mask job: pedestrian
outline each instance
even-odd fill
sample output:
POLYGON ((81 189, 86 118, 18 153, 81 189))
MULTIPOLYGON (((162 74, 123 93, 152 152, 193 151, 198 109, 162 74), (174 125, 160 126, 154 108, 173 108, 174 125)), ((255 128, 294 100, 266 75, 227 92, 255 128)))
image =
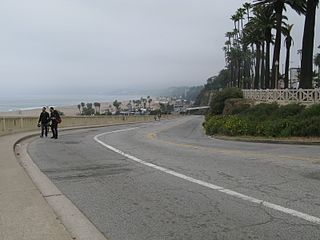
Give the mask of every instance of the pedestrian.
POLYGON ((50 138, 57 139, 58 139, 58 124, 61 123, 61 118, 57 110, 56 110, 52 107, 50 107, 50 111, 51 113, 50 117, 51 123, 51 128, 53 136, 50 138))
POLYGON ((43 107, 38 122, 38 127, 41 127, 41 133, 40 137, 43 138, 43 136, 47 137, 48 133, 48 125, 50 121, 50 117, 48 112, 46 111, 46 107, 43 107))

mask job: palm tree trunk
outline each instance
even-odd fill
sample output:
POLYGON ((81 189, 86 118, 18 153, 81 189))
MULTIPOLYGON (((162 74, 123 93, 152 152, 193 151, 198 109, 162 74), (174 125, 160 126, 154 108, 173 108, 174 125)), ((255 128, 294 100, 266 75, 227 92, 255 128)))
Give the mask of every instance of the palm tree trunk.
POLYGON ((260 70, 261 53, 261 46, 260 48, 261 44, 260 43, 256 43, 256 61, 255 72, 254 85, 254 89, 258 89, 259 88, 260 70))
POLYGON ((241 88, 242 84, 241 81, 242 77, 241 70, 241 62, 242 62, 240 58, 238 60, 238 75, 237 73, 238 77, 238 88, 241 88))
POLYGON ((271 42, 267 41, 266 46, 266 52, 265 69, 266 69, 265 74, 265 88, 270 88, 270 43, 271 42))
POLYGON ((277 85, 277 83, 278 79, 276 79, 278 75, 277 70, 278 72, 278 66, 280 57, 281 41, 282 14, 284 6, 284 3, 279 1, 278 0, 275 4, 276 20, 276 37, 275 42, 273 59, 272 68, 271 87, 271 88, 275 88, 277 85))
POLYGON ((307 11, 305 21, 303 39, 302 51, 301 72, 301 78, 299 87, 301 88, 308 89, 313 87, 312 81, 313 79, 313 60, 314 38, 315 19, 316 13, 316 8, 319 2, 319 0, 308 0, 307 3, 307 11))
MULTIPOLYGON (((285 88, 288 88, 289 86, 289 75, 290 59, 290 53, 291 43, 287 42, 286 56, 285 71, 285 77, 284 81, 285 85, 285 88)), ((290 39, 289 41, 291 41, 290 39)))
POLYGON ((265 89, 265 42, 263 42, 262 45, 261 60, 261 67, 260 88, 265 89))

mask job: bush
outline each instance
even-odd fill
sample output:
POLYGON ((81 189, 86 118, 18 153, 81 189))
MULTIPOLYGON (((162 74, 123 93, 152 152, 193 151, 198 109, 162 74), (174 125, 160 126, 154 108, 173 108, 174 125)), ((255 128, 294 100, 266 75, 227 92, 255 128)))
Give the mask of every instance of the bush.
POLYGON ((278 110, 279 106, 277 103, 265 104, 267 103, 261 103, 250 108, 246 111, 243 112, 243 115, 250 117, 251 119, 258 120, 263 120, 270 117, 271 116, 278 110))
POLYGON ((207 118, 204 124, 204 127, 207 135, 212 135, 216 134, 221 133, 225 120, 223 117, 219 116, 213 116, 208 118, 207 118))
POLYGON ((243 135, 248 135, 249 125, 248 121, 237 116, 231 116, 227 118, 223 126, 223 128, 224 134, 232 136, 243 135))
POLYGON ((233 98, 225 100, 225 105, 223 111, 223 115, 232 115, 241 113, 249 109, 251 105, 249 100, 248 100, 241 98, 233 98))
POLYGON ((243 94, 241 90, 237 88, 228 88, 216 93, 213 97, 211 101, 210 108, 210 113, 216 115, 222 114, 223 110, 225 106, 225 100, 232 98, 243 98, 243 94))
POLYGON ((282 118, 290 117, 291 116, 295 116, 301 113, 305 108, 305 106, 299 104, 293 103, 294 104, 283 105, 285 106, 280 106, 278 110, 275 113, 276 116, 282 118))
POLYGON ((316 105, 311 105, 311 106, 306 108, 302 115, 305 117, 309 117, 320 116, 320 104, 314 104, 316 105))
POLYGON ((314 105, 307 108, 298 104, 291 104, 279 107, 277 103, 267 104, 263 103, 246 109, 242 109, 242 101, 237 99, 230 99, 226 101, 225 112, 236 114, 237 115, 220 115, 206 116, 204 127, 208 135, 221 134, 233 136, 240 135, 262 136, 269 137, 289 137, 293 136, 302 137, 313 137, 320 136, 320 105, 314 105))

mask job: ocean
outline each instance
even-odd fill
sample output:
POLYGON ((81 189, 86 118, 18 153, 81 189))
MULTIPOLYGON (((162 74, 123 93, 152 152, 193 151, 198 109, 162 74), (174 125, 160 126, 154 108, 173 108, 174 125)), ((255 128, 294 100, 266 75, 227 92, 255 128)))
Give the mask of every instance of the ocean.
POLYGON ((0 112, 8 112, 13 111, 35 109, 39 109, 45 106, 53 106, 58 107, 64 106, 77 105, 83 102, 87 103, 102 102, 112 102, 115 100, 121 101, 128 100, 139 99, 147 96, 141 95, 81 95, 20 95, 18 96, 0 96, 0 112))

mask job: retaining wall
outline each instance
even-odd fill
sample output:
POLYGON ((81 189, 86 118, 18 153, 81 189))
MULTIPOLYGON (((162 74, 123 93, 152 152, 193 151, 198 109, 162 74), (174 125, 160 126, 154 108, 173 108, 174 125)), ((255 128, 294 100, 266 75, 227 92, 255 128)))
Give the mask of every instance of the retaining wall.
MULTIPOLYGON (((59 126, 59 128, 69 127, 88 126, 93 126, 114 124, 134 122, 139 122, 154 121, 154 116, 150 115, 143 116, 94 116, 82 117, 84 116, 74 117, 62 117, 62 122, 59 126)), ((28 131, 33 130, 37 130, 38 117, 0 117, 0 136, 9 134, 14 133, 28 131)), ((170 115, 163 115, 162 119, 170 119, 176 116, 170 115)))

